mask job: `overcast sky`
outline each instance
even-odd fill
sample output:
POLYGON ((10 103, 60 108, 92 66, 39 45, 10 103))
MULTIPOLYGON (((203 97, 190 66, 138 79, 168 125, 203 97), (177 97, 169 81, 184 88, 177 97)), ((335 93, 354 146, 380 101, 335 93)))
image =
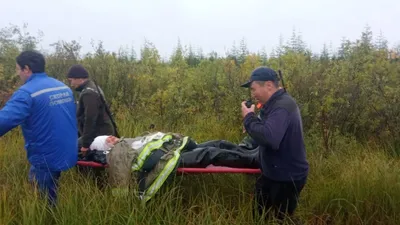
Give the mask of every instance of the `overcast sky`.
POLYGON ((116 50, 122 46, 133 46, 138 54, 145 38, 154 43, 162 57, 170 55, 179 37, 182 44, 202 48, 204 53, 208 53, 213 50, 222 53, 231 48, 235 41, 237 45, 244 37, 251 52, 261 50, 264 46, 268 54, 279 42, 279 36, 283 35, 285 41, 289 38, 294 28, 301 33, 305 42, 315 51, 319 51, 325 43, 332 43, 334 48, 338 46, 343 36, 353 40, 359 37, 364 28, 368 23, 376 37, 381 30, 389 42, 389 47, 400 43, 400 0, 287 0, 153 0, 30 0, 4 0, 0 5, 0 27, 3 28, 12 24, 22 26, 23 23, 28 23, 29 32, 35 33, 39 30, 43 31, 44 35, 42 47, 48 50, 49 44, 61 40, 78 40, 83 47, 82 52, 92 51, 91 40, 103 40, 106 50, 116 50))

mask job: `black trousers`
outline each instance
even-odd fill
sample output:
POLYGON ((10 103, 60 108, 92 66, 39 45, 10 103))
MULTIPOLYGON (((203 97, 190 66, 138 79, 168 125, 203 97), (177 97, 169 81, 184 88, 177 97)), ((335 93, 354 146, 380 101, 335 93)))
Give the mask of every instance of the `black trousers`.
POLYGON ((210 141, 199 144, 194 148, 190 149, 185 149, 181 154, 181 159, 180 167, 201 167, 203 168, 208 166, 211 164, 215 166, 223 166, 241 168, 259 168, 258 157, 258 148, 250 150, 241 147, 235 144, 228 141, 222 140, 213 140, 215 141, 210 141))
POLYGON ((273 216, 280 220, 287 216, 292 216, 294 212, 297 207, 300 194, 306 183, 307 177, 302 180, 292 181, 276 181, 262 176, 257 179, 256 185, 255 196, 257 205, 255 211, 262 215, 263 211, 266 213, 267 217, 273 216))

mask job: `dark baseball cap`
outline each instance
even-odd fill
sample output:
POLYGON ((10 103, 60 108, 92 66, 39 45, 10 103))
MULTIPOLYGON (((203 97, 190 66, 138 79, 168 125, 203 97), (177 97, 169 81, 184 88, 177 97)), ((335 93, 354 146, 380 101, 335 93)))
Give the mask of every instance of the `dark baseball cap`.
POLYGON ((240 86, 242 87, 246 87, 246 88, 250 87, 252 82, 255 81, 277 81, 278 79, 277 73, 272 69, 267 67, 259 67, 252 71, 250 79, 245 83, 240 86))

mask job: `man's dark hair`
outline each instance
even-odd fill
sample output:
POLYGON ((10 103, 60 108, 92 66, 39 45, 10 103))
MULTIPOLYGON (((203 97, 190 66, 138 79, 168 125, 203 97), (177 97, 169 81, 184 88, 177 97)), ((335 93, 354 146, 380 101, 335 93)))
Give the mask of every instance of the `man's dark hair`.
POLYGON ((19 54, 16 59, 17 63, 21 68, 22 70, 25 69, 25 66, 28 66, 32 73, 41 73, 45 72, 45 60, 43 55, 37 51, 29 50, 30 51, 25 51, 19 54))

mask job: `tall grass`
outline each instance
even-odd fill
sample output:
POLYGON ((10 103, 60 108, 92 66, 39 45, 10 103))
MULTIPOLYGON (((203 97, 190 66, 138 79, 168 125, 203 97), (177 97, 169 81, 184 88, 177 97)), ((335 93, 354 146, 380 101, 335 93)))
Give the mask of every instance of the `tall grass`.
MULTIPOLYGON (((253 218, 253 192, 255 176, 236 174, 190 175, 178 176, 145 206, 140 204, 133 191, 127 198, 116 198, 112 196, 108 187, 101 188, 90 178, 77 172, 76 167, 62 174, 60 185, 58 206, 54 209, 48 209, 44 201, 40 199, 26 179, 29 167, 24 150, 24 143, 19 130, 15 130, 0 139, 0 224, 134 224, 262 224, 262 218, 253 218)), ((362 146, 350 140, 341 139, 331 155, 321 154, 319 141, 310 136, 307 139, 308 158, 310 163, 310 176, 301 196, 300 202, 296 215, 305 224, 400 224, 400 185, 399 181, 400 169, 399 161, 385 153, 382 149, 376 149, 371 146, 362 146)), ((241 139, 240 128, 226 129, 226 126, 210 119, 206 121, 198 120, 191 121, 176 130, 191 136, 199 142, 214 139, 226 139, 236 142, 241 139)), ((146 130, 149 121, 144 121, 140 124, 120 123, 120 134, 126 136, 137 135, 146 130)))

